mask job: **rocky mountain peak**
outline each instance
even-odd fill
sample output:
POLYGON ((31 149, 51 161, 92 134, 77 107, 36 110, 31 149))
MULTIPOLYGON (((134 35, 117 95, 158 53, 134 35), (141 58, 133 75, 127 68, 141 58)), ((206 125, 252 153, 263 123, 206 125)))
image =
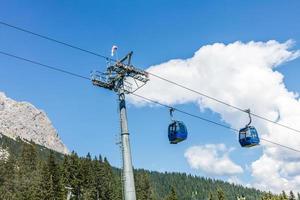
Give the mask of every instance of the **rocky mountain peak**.
POLYGON ((64 154, 68 154, 69 152, 67 148, 60 139, 56 130, 53 126, 51 122, 44 111, 38 109, 30 103, 26 102, 18 102, 14 100, 7 97, 4 93, 0 92, 0 133, 14 139, 18 137, 25 140, 32 141, 48 148, 64 154))

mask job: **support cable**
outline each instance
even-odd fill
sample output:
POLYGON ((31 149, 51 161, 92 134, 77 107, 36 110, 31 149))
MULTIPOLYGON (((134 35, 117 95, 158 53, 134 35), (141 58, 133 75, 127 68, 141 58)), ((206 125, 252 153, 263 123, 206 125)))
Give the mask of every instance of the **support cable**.
MULTIPOLYGON (((62 69, 48 65, 32 60, 25 58, 12 54, 1 51, 0 50, 0 54, 20 60, 28 62, 37 65, 46 69, 54 70, 55 71, 78 78, 79 78, 90 81, 90 78, 79 74, 75 73, 62 69)), ((233 131, 238 132, 239 130, 223 124, 216 122, 206 118, 204 118, 198 115, 193 114, 183 110, 175 108, 170 106, 151 99, 137 94, 136 93, 132 93, 130 94, 145 100, 167 108, 169 109, 172 108, 177 111, 187 115, 218 126, 229 129, 233 131)), ((300 150, 295 148, 284 145, 267 139, 261 138, 261 140, 265 141, 274 145, 275 145, 300 153, 300 150)))
MULTIPOLYGON (((230 104, 226 102, 198 91, 190 88, 183 85, 167 79, 161 76, 148 72, 149 74, 162 80, 175 85, 179 87, 187 90, 212 100, 237 110, 242 112, 247 113, 245 109, 240 108, 234 105, 230 104)), ((288 129, 294 131, 298 133, 300 133, 300 130, 296 129, 291 127, 277 122, 269 119, 267 118, 251 112, 250 115, 254 116, 258 118, 266 121, 277 125, 288 129)))
MULTIPOLYGON (((2 21, 0 21, 0 24, 14 29, 29 34, 60 44, 83 52, 96 56, 103 58, 110 61, 114 61, 116 62, 118 61, 114 59, 89 50, 87 50, 69 43, 63 42, 48 36, 42 35, 43 34, 36 33, 27 29, 22 28, 2 21)), ((245 113, 245 109, 243 109, 234 105, 228 103, 224 101, 211 96, 188 87, 170 80, 158 75, 148 72, 151 75, 165 81, 175 85, 184 89, 188 90, 201 96, 210 99, 219 103, 237 110, 245 113)), ((294 128, 267 118, 257 114, 251 112, 250 114, 253 116, 266 121, 274 124, 288 129, 298 133, 299 134, 300 134, 300 130, 294 128)))
MULTIPOLYGON (((206 118, 204 118, 198 115, 192 114, 183 110, 169 106, 170 105, 163 104, 159 102, 143 96, 134 93, 130 94, 133 95, 137 97, 161 106, 168 108, 168 109, 173 108, 174 110, 187 115, 207 122, 233 131, 238 133, 239 131, 239 130, 223 124, 210 120, 206 118)), ((259 138, 264 141, 281 147, 284 148, 300 153, 300 150, 299 150, 295 148, 291 147, 275 142, 272 141, 261 137, 259 138)))
POLYGON ((91 79, 82 75, 77 74, 66 70, 61 69, 57 67, 54 67, 49 65, 43 64, 39 62, 28 59, 14 55, 14 54, 7 53, 2 51, 0 51, 0 55, 1 54, 17 59, 31 63, 41 67, 45 68, 59 72, 66 74, 71 75, 76 77, 85 79, 89 80, 91 79))
POLYGON ((63 42, 53 38, 40 34, 34 32, 17 26, 6 23, 7 22, 0 21, 0 24, 17 30, 23 32, 39 37, 43 39, 44 39, 60 44, 77 50, 82 51, 86 53, 88 53, 102 58, 107 59, 113 60, 106 56, 104 56, 102 55, 89 50, 84 49, 80 47, 73 45, 69 43, 63 42))

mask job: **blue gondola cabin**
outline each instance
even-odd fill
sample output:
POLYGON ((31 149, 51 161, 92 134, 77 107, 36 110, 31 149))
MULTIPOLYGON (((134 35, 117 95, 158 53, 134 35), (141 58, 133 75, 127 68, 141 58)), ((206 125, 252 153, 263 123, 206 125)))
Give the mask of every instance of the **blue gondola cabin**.
POLYGON ((168 130, 168 134, 169 142, 172 144, 176 144, 185 140, 186 140, 188 132, 187 133, 187 129, 183 122, 179 121, 174 121, 169 125, 168 130))
POLYGON ((258 134, 255 128, 256 127, 251 126, 247 126, 244 128, 240 129, 239 134, 239 142, 242 147, 250 147, 254 146, 259 145, 260 141, 258 134))

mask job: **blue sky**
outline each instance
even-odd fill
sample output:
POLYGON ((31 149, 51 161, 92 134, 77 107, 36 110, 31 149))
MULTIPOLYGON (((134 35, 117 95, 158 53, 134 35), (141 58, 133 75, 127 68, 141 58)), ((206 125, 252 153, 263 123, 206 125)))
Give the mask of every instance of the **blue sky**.
MULTIPOLYGON (((3 0, 0 7, 0 20, 97 52, 108 56, 113 43, 119 46, 118 55, 126 54, 130 50, 134 51, 133 64, 138 67, 144 68, 176 58, 184 59, 190 57, 202 46, 218 42, 223 43, 275 40, 282 43, 292 38, 296 43, 292 49, 299 49, 300 33, 299 25, 300 19, 300 1, 294 1, 221 1, 67 1, 25 1, 3 0)), ((55 72, 42 69, 29 64, 0 55, 0 89, 13 99, 28 101, 47 112, 64 143, 71 149, 84 156, 88 151, 95 155, 100 154, 107 156, 113 165, 120 166, 120 152, 116 144, 119 128, 116 95, 109 91, 93 87, 91 83, 55 72)), ((186 122, 190 134, 187 141, 178 145, 168 145, 166 129, 169 122, 168 110, 158 107, 139 107, 128 105, 128 114, 134 167, 163 171, 177 171, 191 173, 198 175, 208 175, 199 170, 192 170, 184 157, 184 153, 188 147, 195 145, 214 144, 223 143, 227 146, 237 148, 229 155, 234 162, 244 167, 261 156, 261 147, 250 151, 240 148, 235 135, 228 130, 176 113, 177 117, 186 122)), ((105 70, 105 60, 2 26, 0 26, 0 50, 8 52, 88 76, 92 69, 105 70)), ((278 69, 284 76, 284 82, 289 91, 300 92, 300 82, 298 78, 300 61, 296 59, 283 65, 278 69)), ((213 120, 220 121, 219 115, 208 110, 201 113, 195 104, 186 104, 179 107, 213 120)), ((244 183, 251 180, 250 172, 246 171, 240 178, 244 183)))

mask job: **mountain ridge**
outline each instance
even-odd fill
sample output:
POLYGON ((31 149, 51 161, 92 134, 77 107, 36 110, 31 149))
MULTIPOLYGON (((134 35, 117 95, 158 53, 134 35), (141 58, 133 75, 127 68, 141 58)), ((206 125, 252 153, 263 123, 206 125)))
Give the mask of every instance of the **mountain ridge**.
POLYGON ((37 108, 29 102, 19 102, 7 97, 4 92, 0 92, 0 134, 4 135, 11 138, 15 140, 19 138, 26 141, 32 141, 40 145, 44 146, 48 148, 64 154, 69 154, 69 150, 67 148, 63 143, 58 134, 47 115, 44 111, 37 108))

